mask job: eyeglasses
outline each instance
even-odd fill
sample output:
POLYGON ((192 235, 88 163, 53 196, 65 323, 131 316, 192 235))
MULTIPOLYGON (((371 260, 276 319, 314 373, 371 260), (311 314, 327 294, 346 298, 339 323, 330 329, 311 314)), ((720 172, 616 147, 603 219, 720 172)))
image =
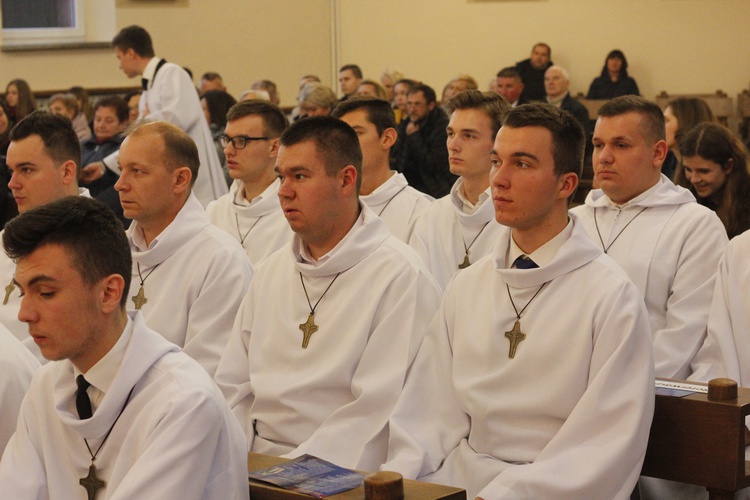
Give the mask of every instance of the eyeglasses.
POLYGON ((222 147, 226 147, 230 142, 235 149, 242 149, 246 147, 248 142, 269 140, 269 137, 252 137, 243 135, 232 137, 225 135, 220 135, 220 142, 222 147))

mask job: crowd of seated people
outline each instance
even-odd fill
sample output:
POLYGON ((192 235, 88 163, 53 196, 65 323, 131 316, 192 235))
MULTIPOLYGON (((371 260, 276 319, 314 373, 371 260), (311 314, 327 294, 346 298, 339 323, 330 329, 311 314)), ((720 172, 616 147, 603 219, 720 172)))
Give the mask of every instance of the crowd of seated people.
MULTIPOLYGON (((301 76, 295 110, 282 110, 276 82, 259 78, 236 101, 219 73, 207 70, 188 94, 199 101, 229 190, 203 207, 193 190, 202 166, 195 140, 182 125, 142 120, 151 89, 92 99, 81 86, 48 98, 48 111, 39 111, 25 80, 11 80, 0 103, 1 223, 10 221, 7 248, 0 256, 0 279, 14 312, 0 304, 0 340, 7 322, 36 324, 38 310, 61 322, 60 309, 29 277, 40 254, 45 262, 82 252, 98 259, 98 247, 85 252, 66 241, 23 250, 17 240, 28 223, 55 232, 38 220, 67 213, 122 236, 111 249, 127 270, 81 277, 96 313, 74 309, 113 337, 105 349, 92 341, 62 352, 37 331, 23 343, 39 358, 63 361, 37 369, 46 382, 58 375, 66 382, 45 388, 31 381, 31 400, 16 410, 23 424, 0 463, 0 489, 25 493, 32 482, 12 478, 27 462, 36 435, 55 436, 33 412, 76 429, 85 419, 78 408, 79 393, 93 395, 92 418, 120 410, 126 426, 138 420, 145 396, 138 385, 128 394, 117 365, 164 369, 160 355, 202 389, 184 397, 210 399, 218 444, 228 464, 227 434, 236 448, 292 458, 308 452, 349 468, 395 470, 408 477, 466 488, 471 498, 628 498, 635 487, 643 500, 689 498, 673 485, 639 480, 653 408, 654 376, 703 381, 716 376, 742 376, 745 355, 733 347, 732 315, 750 316, 750 308, 732 303, 733 291, 750 294, 750 267, 740 257, 750 230, 750 153, 733 131, 718 123, 704 100, 676 98, 664 109, 641 97, 622 50, 609 51, 585 98, 605 101, 595 120, 571 93, 568 70, 552 62, 550 45, 538 43, 526 60, 502 66, 484 93, 471 75, 458 74, 440 88, 391 68, 371 79, 354 63, 340 67, 336 89, 312 75, 301 76), (571 210, 585 157, 592 162, 595 188, 571 210), (107 219, 87 197, 105 202, 128 231, 113 231, 107 219), (24 172, 31 156, 39 162, 44 189, 24 172), (68 403, 64 414, 39 396, 47 389, 68 403), (48 141, 52 128, 67 137, 65 147, 48 141), (582 287, 590 287, 590 301, 575 301, 582 287), (95 363, 85 364, 79 354, 90 349, 95 363), (109 393, 117 393, 119 408, 111 411, 109 393), (76 395, 58 396, 61 385, 76 395), (118 153, 114 169, 104 163, 118 153), (83 375, 94 388, 80 387, 83 375)), ((104 454, 99 472, 113 489, 123 480, 104 454)), ((127 76, 156 75, 158 58, 145 52, 144 67, 127 76)), ((125 72, 131 48, 115 46, 125 72)), ((35 463, 40 478, 61 475, 35 463)), ((76 476, 61 488, 81 489, 76 476)))

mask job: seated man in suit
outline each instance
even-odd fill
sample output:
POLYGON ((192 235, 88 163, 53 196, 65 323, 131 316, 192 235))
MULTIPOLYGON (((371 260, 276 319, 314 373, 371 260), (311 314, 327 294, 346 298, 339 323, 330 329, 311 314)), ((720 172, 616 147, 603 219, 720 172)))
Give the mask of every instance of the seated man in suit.
POLYGON ((491 189, 496 221, 505 226, 491 254, 456 275, 446 289, 440 310, 432 321, 391 418, 388 461, 381 469, 398 471, 408 477, 465 488, 469 498, 498 499, 628 498, 637 480, 645 454, 654 405, 653 368, 646 310, 636 287, 604 252, 590 241, 581 223, 568 213, 568 203, 577 186, 583 163, 584 132, 572 115, 549 105, 533 104, 511 109, 504 119, 492 151, 491 189), (586 301, 570 299, 575 290, 586 290, 586 301))
POLYGON ((140 313, 128 314, 125 308, 131 273, 131 255, 121 224, 104 204, 84 197, 68 197, 21 214, 7 225, 3 236, 4 250, 18 262, 14 281, 24 293, 19 314, 46 358, 54 361, 37 370, 23 402, 16 431, 7 446, 0 465, 0 489, 4 498, 96 498, 97 490, 104 490, 102 498, 157 499, 248 499, 247 457, 241 429, 215 384, 199 364, 146 325, 140 313))
POLYGON ((498 71, 496 81, 497 93, 503 97, 514 107, 528 102, 521 97, 524 89, 524 84, 516 67, 508 67, 498 71))
POLYGON ((585 106, 580 103, 570 95, 569 90, 570 85, 568 72, 560 66, 555 65, 546 70, 544 80, 547 102, 560 108, 570 112, 579 122, 589 134, 591 129, 588 111, 585 106))

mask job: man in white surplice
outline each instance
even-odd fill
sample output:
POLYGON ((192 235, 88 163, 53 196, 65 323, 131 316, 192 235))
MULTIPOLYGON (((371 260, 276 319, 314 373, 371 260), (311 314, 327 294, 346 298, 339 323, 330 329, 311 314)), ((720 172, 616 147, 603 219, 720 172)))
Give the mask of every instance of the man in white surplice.
POLYGON ((653 366, 646 311, 636 287, 610 258, 589 240, 579 220, 567 213, 568 200, 577 187, 584 151, 584 130, 571 114, 549 105, 537 104, 513 108, 505 118, 492 149, 491 192, 496 220, 503 225, 491 253, 455 276, 445 291, 442 305, 429 328, 390 421, 389 459, 382 469, 400 471, 404 476, 465 488, 469 499, 562 499, 585 498, 628 499, 638 477, 645 454, 654 405, 653 366))
POLYGON ((239 306, 252 278, 252 269, 246 254, 238 242, 224 231, 213 225, 191 190, 199 168, 199 157, 195 144, 189 136, 176 126, 166 122, 146 122, 138 125, 122 143, 119 157, 120 177, 115 185, 125 216, 133 220, 127 232, 133 256, 132 280, 128 303, 129 311, 141 310, 148 326, 179 346, 213 375, 230 332, 239 306))
POLYGON ((416 220, 431 204, 434 198, 411 187, 402 173, 391 170, 389 161, 391 150, 397 138, 396 122, 393 110, 387 101, 369 96, 351 97, 337 106, 331 114, 350 125, 358 135, 363 155, 362 176, 362 185, 360 191, 360 199, 384 221, 392 234, 404 242, 408 242, 416 220))
POLYGON ((251 100, 238 103, 227 112, 227 123, 222 140, 230 177, 234 179, 228 194, 209 204, 206 211, 212 222, 235 238, 244 248, 254 268, 275 251, 291 241, 293 234, 288 225, 281 210, 277 195, 280 184, 274 171, 274 167, 279 145, 279 137, 289 124, 282 111, 272 103, 259 100, 251 100))
POLYGON ((23 401, 16 432, 7 445, 0 464, 0 493, 7 499, 62 499, 113 498, 175 500, 248 499, 247 460, 242 431, 217 386, 199 364, 145 325, 141 313, 126 313, 127 290, 132 266, 129 246, 120 222, 105 204, 83 197, 67 197, 24 213, 7 224, 3 239, 4 249, 17 260, 16 285, 24 291, 19 317, 27 324, 44 357, 53 361, 38 369, 23 401))
POLYGON ((503 116, 510 108, 509 104, 501 97, 493 93, 470 90, 459 93, 447 104, 452 111, 447 130, 447 145, 451 173, 461 176, 453 186, 449 194, 437 200, 417 221, 409 243, 423 259, 440 286, 444 289, 454 274, 468 266, 490 252, 501 228, 495 221, 489 190, 490 152, 503 116))
POLYGON ((583 205, 572 210, 580 219, 590 238, 622 267, 641 292, 648 310, 653 343, 656 377, 685 379, 692 373, 691 362, 704 340, 717 266, 728 240, 723 224, 713 211, 697 203, 693 195, 661 174, 661 167, 667 151, 663 113, 656 104, 636 96, 623 96, 612 100, 600 108, 593 138, 593 166, 599 189, 591 190, 583 205))
POLYGON ((258 268, 238 316, 215 377, 247 433, 249 450, 291 457, 309 453, 345 467, 374 470, 384 462, 388 436, 388 418, 403 386, 405 376, 439 301, 439 289, 415 252, 389 232, 384 222, 358 199, 362 155, 356 133, 348 124, 331 117, 312 117, 294 123, 282 136, 276 167, 281 182, 279 197, 284 214, 295 235, 294 242, 270 256, 258 268))
MULTIPOLYGON (((129 26, 124 28, 113 38, 112 43, 120 68, 128 78, 140 77, 143 90, 139 102, 139 118, 155 121, 163 120, 172 123, 186 132, 196 144, 200 158, 201 169, 195 181, 194 194, 203 206, 225 194, 228 190, 209 127, 193 82, 189 74, 179 65, 155 56, 152 40, 148 32, 140 26, 129 26)), ((103 162, 96 162, 84 167, 82 173, 83 179, 89 182, 103 176, 105 167, 118 174, 118 151, 105 158, 103 162)))
MULTIPOLYGON (((78 175, 80 171, 81 155, 81 145, 69 120, 44 111, 36 111, 17 124, 11 131, 6 163, 12 175, 7 187, 12 191, 20 213, 67 196, 81 196, 90 197, 88 189, 78 187, 78 175)), ((0 303, 0 321, 37 356, 40 361, 45 362, 34 342, 29 336, 27 325, 17 319, 21 300, 20 291, 14 286, 13 279, 16 263, 0 250, 0 284, 3 297, 0 303)))

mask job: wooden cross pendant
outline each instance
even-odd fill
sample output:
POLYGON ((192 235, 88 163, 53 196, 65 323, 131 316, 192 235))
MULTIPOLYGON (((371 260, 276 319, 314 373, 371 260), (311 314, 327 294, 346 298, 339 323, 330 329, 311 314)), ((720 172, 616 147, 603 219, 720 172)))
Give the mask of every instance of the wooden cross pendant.
POLYGON ((319 328, 314 322, 314 314, 310 314, 307 319, 306 323, 300 324, 299 328, 303 333, 303 337, 302 348, 306 349, 308 346, 310 338, 319 328))
POLYGON ((6 293, 4 298, 3 305, 6 305, 12 292, 15 290, 15 286, 13 278, 12 278, 10 282, 5 288, 6 293))
POLYGON ((98 490, 106 486, 106 482, 97 477, 96 472, 96 466, 92 463, 89 468, 89 472, 87 477, 81 478, 79 480, 79 484, 85 488, 87 492, 88 496, 88 500, 95 500, 98 490))
POLYGON ((471 264, 468 253, 465 256, 464 261, 460 264, 458 265, 458 269, 464 269, 470 266, 471 264))
POLYGON ((510 331, 505 332, 505 337, 509 339, 510 344, 509 349, 509 358, 512 359, 514 358, 518 345, 521 341, 525 340, 526 334, 522 333, 520 329, 520 321, 516 319, 513 329, 510 331))
POLYGON ((131 300, 134 302, 136 310, 140 310, 144 304, 145 304, 149 301, 145 296, 145 294, 143 286, 141 286, 137 295, 131 297, 131 300))

